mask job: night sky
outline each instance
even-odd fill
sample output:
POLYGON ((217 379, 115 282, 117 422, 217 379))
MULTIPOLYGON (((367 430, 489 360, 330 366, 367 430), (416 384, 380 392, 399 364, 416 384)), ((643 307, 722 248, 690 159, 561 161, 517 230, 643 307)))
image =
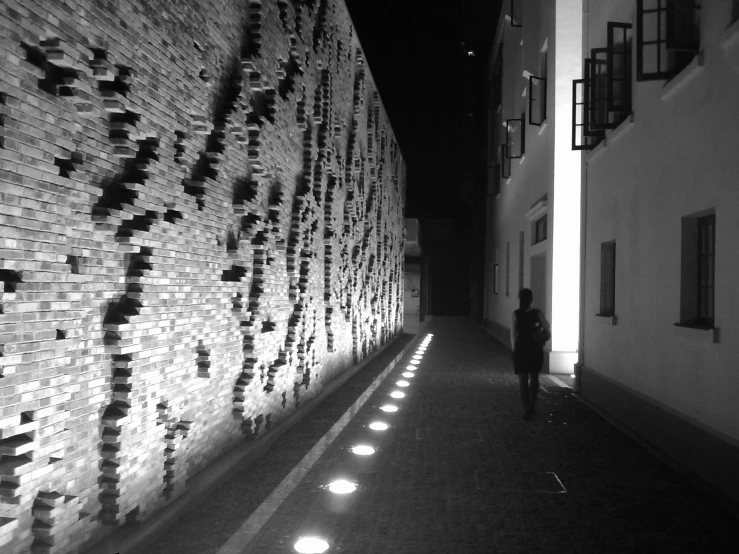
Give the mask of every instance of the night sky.
POLYGON ((466 55, 462 43, 474 41, 492 41, 501 0, 449 0, 445 2, 433 2, 418 0, 345 0, 408 168, 408 185, 406 215, 410 217, 453 216, 456 211, 459 137, 457 119, 462 93, 461 63, 466 55))

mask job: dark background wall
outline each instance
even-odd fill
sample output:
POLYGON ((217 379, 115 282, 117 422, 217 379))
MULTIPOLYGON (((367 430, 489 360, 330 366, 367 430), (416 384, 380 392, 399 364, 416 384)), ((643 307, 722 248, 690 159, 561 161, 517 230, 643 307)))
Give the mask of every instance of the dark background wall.
POLYGON ((0 547, 3 552, 67 552, 125 522, 144 518, 185 491, 187 479, 236 442, 257 436, 320 390, 323 383, 401 331, 402 321, 402 265, 405 165, 345 7, 335 0, 85 2, 39 1, 3 2, 0 12, 0 133, 0 390, 3 398, 0 419, 0 547))

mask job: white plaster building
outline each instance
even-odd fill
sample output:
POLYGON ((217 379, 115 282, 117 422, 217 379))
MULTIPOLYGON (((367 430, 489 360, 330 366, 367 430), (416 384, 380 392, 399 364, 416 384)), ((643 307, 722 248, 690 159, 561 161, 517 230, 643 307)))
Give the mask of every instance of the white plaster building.
POLYGON ((577 82, 577 119, 573 142, 583 148, 583 189, 585 258, 581 352, 576 381, 583 397, 730 496, 739 499, 739 345, 739 251, 735 243, 739 230, 739 4, 736 0, 671 1, 663 0, 591 1, 583 19, 583 59, 587 59, 581 81, 577 82))
POLYGON ((571 149, 570 138, 572 115, 572 81, 582 74, 582 0, 517 0, 504 3, 490 60, 493 97, 489 115, 490 164, 485 305, 485 324, 499 339, 508 344, 510 313, 518 307, 517 293, 523 286, 534 290, 534 304, 543 310, 552 324, 553 336, 547 347, 546 365, 551 373, 571 373, 577 360, 579 295, 581 155, 571 149))
POLYGON ((493 80, 502 61, 501 96, 493 98, 491 168, 487 265, 486 318, 490 329, 506 343, 510 313, 516 306, 516 291, 529 285, 553 324, 549 372, 575 372, 578 392, 600 412, 645 440, 733 500, 739 500, 739 346, 739 249, 735 245, 739 225, 739 0, 608 0, 559 1, 516 0, 505 3, 491 60, 493 80), (546 119, 541 114, 536 88, 539 82, 546 91, 546 119), (570 352, 577 352, 577 363, 571 363, 570 352))

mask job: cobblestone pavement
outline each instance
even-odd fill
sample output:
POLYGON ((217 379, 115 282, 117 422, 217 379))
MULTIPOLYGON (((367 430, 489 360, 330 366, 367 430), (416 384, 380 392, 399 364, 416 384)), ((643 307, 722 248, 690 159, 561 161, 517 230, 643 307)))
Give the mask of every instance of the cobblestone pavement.
MULTIPOLYGON (((313 534, 323 536, 331 545, 329 552, 366 554, 488 553, 729 553, 738 551, 739 527, 735 518, 577 400, 567 388, 559 387, 545 375, 536 416, 524 422, 508 351, 476 325, 463 320, 435 322, 425 329, 435 335, 407 389, 397 414, 379 412, 411 356, 400 363, 284 503, 245 552, 260 554, 288 554, 299 536, 313 534), (360 485, 355 494, 335 496, 323 487, 337 477, 345 477, 360 485), (348 449, 361 441, 378 448, 374 456, 358 457, 348 449), (375 418, 389 422, 392 428, 379 433, 366 427, 375 418)), ((215 553, 272 488, 322 435, 321 430, 341 415, 381 369, 368 368, 347 383, 290 432, 286 433, 263 459, 236 477, 196 511, 159 539, 147 552, 215 553)))

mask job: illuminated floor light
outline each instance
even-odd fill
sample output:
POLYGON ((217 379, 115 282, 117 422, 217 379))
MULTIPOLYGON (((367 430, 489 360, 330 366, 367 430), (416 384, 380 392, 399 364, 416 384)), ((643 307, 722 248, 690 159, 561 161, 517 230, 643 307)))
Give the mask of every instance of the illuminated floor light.
POLYGON ((415 371, 416 367, 412 365, 408 365, 406 369, 410 370, 411 371, 415 371))
POLYGON ((411 362, 410 363, 414 365, 419 365, 420 363, 420 361, 418 360, 411 360, 411 362))
POLYGON ((369 426, 370 429, 378 431, 383 431, 388 429, 389 425, 383 422, 375 421, 377 422, 372 422, 369 426))
POLYGON ((409 382, 408 381, 400 380, 396 382, 397 385, 401 387, 407 387, 409 386, 409 382))
POLYGON ((413 378, 414 376, 415 375, 411 372, 408 371, 404 372, 401 375, 406 378, 413 378))
POLYGON ((357 484, 343 479, 339 479, 330 483, 327 487, 330 492, 337 494, 348 494, 354 492, 357 488, 357 484))
POLYGON ((390 393, 390 396, 397 399, 404 398, 406 394, 400 391, 394 391, 390 393))
POLYGON ((424 357, 421 355, 415 355, 411 357, 413 358, 412 359, 416 360, 420 360, 424 357))
POLYGON ((318 537, 302 537, 294 544, 294 550, 299 553, 304 554, 321 554, 327 551, 329 547, 328 542, 318 537))
POLYGON ((382 411, 390 413, 398 411, 398 407, 394 405, 390 404, 389 404, 379 407, 382 411))
POLYGON ((367 456, 371 455, 375 453, 375 449, 368 445, 357 445, 353 447, 352 446, 351 450, 354 454, 363 456, 367 456))

